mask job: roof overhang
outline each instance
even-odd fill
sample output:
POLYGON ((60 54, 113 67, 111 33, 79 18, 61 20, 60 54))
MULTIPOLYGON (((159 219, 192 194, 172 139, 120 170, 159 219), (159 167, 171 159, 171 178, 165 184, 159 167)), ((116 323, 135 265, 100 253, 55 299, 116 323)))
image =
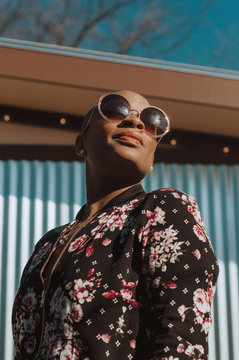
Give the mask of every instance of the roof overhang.
POLYGON ((153 105, 161 107, 168 113, 173 128, 185 130, 237 137, 239 137, 239 73, 231 71, 219 71, 215 69, 182 65, 165 62, 76 49, 5 39, 1 39, 0 44, 0 104, 25 108, 73 114, 82 116, 95 104, 102 93, 122 89, 129 89, 140 93, 146 97, 153 105))

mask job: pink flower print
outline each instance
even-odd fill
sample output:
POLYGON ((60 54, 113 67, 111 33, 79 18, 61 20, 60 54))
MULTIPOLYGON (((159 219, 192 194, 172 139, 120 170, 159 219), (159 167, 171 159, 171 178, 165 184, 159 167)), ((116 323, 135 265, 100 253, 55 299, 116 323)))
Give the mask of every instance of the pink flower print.
POLYGON ((106 343, 109 343, 110 342, 110 338, 108 334, 104 334, 101 336, 102 340, 106 343))
POLYGON ((200 211, 198 209, 194 209, 194 213, 193 214, 195 221, 203 227, 204 227, 204 225, 201 215, 200 211))
POLYGON ((132 307, 134 308, 138 308, 139 306, 138 302, 134 299, 130 299, 129 301, 132 307))
POLYGON ((73 294, 73 299, 75 299, 81 304, 83 304, 85 301, 90 302, 92 301, 93 295, 93 291, 92 290, 94 283, 86 280, 87 281, 82 281, 82 279, 78 279, 73 281, 75 282, 73 294))
POLYGON ((188 212, 191 214, 193 214, 194 210, 194 209, 190 204, 187 208, 188 212))
POLYGON ((67 340, 71 340, 73 337, 73 332, 74 332, 73 328, 70 324, 63 322, 61 322, 60 325, 61 330, 64 335, 64 336, 67 340))
POLYGON ((146 212, 146 216, 150 218, 150 223, 153 225, 157 225, 157 223, 162 224, 164 223, 165 217, 165 213, 160 207, 156 207, 153 213, 149 211, 146 212))
POLYGON ((164 282, 162 282, 162 286, 163 285, 165 289, 175 289, 177 288, 177 284, 171 280, 170 281, 164 282))
POLYGON ((179 353, 183 353, 185 349, 185 346, 183 344, 179 344, 177 348, 177 352, 179 353))
POLYGON ((188 308, 184 306, 186 305, 181 305, 178 309, 178 311, 181 316, 184 315, 184 314, 187 309, 188 308))
POLYGON ((160 284, 161 280, 161 277, 157 277, 153 280, 152 287, 154 288, 158 288, 160 284))
MULTIPOLYGON (((169 227, 165 229, 163 233, 161 235, 164 239, 172 242, 172 240, 176 240, 177 239, 176 235, 178 234, 178 230, 173 229, 173 225, 170 225, 169 227)), ((181 241, 180 244, 182 243, 181 241)))
POLYGON ((212 302, 215 294, 216 288, 214 285, 213 287, 211 283, 210 283, 207 289, 207 290, 209 301, 210 306, 212 302))
POLYGON ((97 234, 102 227, 101 223, 100 225, 98 225, 93 229, 91 231, 91 236, 95 236, 95 234, 97 234))
MULTIPOLYGON (((107 227, 111 228, 112 226, 118 218, 118 216, 116 215, 111 215, 108 220, 107 223, 107 227)), ((112 230, 116 227, 114 226, 113 226, 112 230)))
POLYGON ((49 252, 52 246, 52 244, 47 242, 44 245, 33 258, 29 269, 29 272, 33 270, 32 269, 40 263, 42 258, 49 252))
POLYGON ((194 208, 198 208, 198 205, 196 200, 193 196, 189 195, 188 194, 188 199, 194 208))
POLYGON ((100 214, 98 218, 99 220, 99 224, 103 224, 108 221, 108 220, 110 216, 111 215, 109 215, 105 212, 101 214, 100 214))
POLYGON ((202 326, 202 331, 203 331, 207 334, 209 332, 212 322, 212 321, 210 317, 206 317, 203 321, 202 326))
POLYGON ((89 270, 87 276, 88 277, 89 277, 94 273, 95 269, 93 268, 89 270))
POLYGON ((151 268, 154 272, 155 271, 157 256, 158 258, 158 253, 157 248, 151 247, 150 248, 149 264, 150 270, 151 268))
POLYGON ((53 311, 54 311, 55 317, 59 319, 66 319, 69 317, 70 313, 71 305, 70 306, 70 301, 67 297, 62 294, 58 299, 56 306, 53 311))
POLYGON ((111 299, 115 298, 115 297, 120 295, 113 290, 111 290, 106 292, 105 292, 101 295, 104 296, 106 298, 111 299))
POLYGON ((61 351, 60 358, 60 360, 72 360, 72 346, 68 344, 67 344, 64 349, 65 350, 61 351))
POLYGON ((49 338, 48 343, 48 349, 47 354, 48 358, 57 356, 58 354, 59 356, 61 349, 62 351, 62 346, 60 340, 56 335, 53 335, 49 338))
POLYGON ((23 325, 24 329, 25 332, 30 334, 34 333, 36 327, 36 323, 31 315, 28 319, 23 319, 24 327, 23 325))
POLYGON ((187 345, 188 343, 186 350, 183 344, 179 344, 177 348, 177 352, 180 353, 186 352, 184 353, 190 357, 193 357, 194 360, 198 360, 200 357, 201 359, 200 355, 204 354, 204 350, 203 346, 198 344, 194 345, 187 341, 187 345), (196 355, 198 351, 199 354, 197 355, 196 355), (194 351, 197 350, 196 352, 194 351), (197 356, 199 355, 199 357, 197 356))
POLYGON ((69 252, 72 252, 79 248, 82 248, 85 244, 88 237, 86 234, 83 234, 83 235, 75 239, 70 245, 68 249, 69 252))
POLYGON ((131 288, 135 287, 135 283, 133 282, 126 282, 123 278, 122 283, 122 285, 125 287, 131 288))
POLYGON ((169 237, 169 239, 165 239, 160 245, 161 246, 156 247, 158 248, 158 252, 159 254, 162 253, 169 253, 173 246, 172 245, 172 241, 169 237))
MULTIPOLYGON (((171 259, 170 258, 170 254, 168 253, 162 253, 164 254, 160 255, 159 260, 160 263, 163 263, 169 261, 167 260, 171 260, 170 262, 172 263, 175 262, 172 257, 171 255, 171 259)), ((163 269, 162 267, 162 271, 165 272, 166 270, 167 269, 163 269)), ((156 249, 157 251, 157 248, 156 249)))
POLYGON ((31 336, 30 339, 29 337, 25 343, 26 352, 29 354, 32 354, 33 353, 36 346, 36 341, 35 337, 31 336))
POLYGON ((182 200, 187 202, 188 200, 188 198, 186 194, 182 194, 181 198, 182 200))
POLYGON ((202 345, 198 344, 194 345, 195 349, 196 349, 201 353, 199 354, 204 354, 204 349, 202 345))
POLYGON ((102 245, 107 246, 111 243, 111 239, 106 238, 107 239, 105 239, 102 241, 102 245))
POLYGON ((196 317, 194 319, 194 323, 197 325, 198 324, 202 325, 203 321, 203 314, 199 312, 195 306, 194 309, 193 309, 195 313, 196 317))
POLYGON ((82 307, 81 305, 76 303, 72 303, 71 315, 73 322, 79 323, 81 320, 83 316, 83 312, 82 307))
POLYGON ((176 192, 172 192, 172 195, 176 198, 180 198, 180 195, 176 192))
POLYGON ((175 189, 171 188, 161 188, 160 191, 174 191, 175 193, 175 189))
POLYGON ((141 200, 139 199, 135 199, 131 200, 128 204, 123 205, 121 208, 117 208, 123 212, 128 210, 132 210, 133 209, 135 204, 136 204, 141 200))
POLYGON ((114 228, 119 228, 120 230, 122 229, 125 222, 128 216, 126 213, 122 213, 124 214, 121 214, 115 222, 114 224, 114 228))
POLYGON ((201 254, 199 250, 197 249, 193 251, 193 255, 199 260, 201 258, 201 254))
POLYGON ((150 224, 147 224, 146 226, 140 229, 138 237, 139 242, 142 242, 142 246, 146 246, 148 238, 148 237, 150 230, 150 224))
POLYGON ((101 239, 103 237, 103 233, 102 232, 98 232, 94 237, 94 240, 99 239, 101 239))
POLYGON ((191 344, 189 345, 188 346, 185 350, 185 354, 189 356, 192 356, 194 353, 194 348, 191 344))
POLYGON ((63 292, 63 291, 61 287, 58 287, 55 291, 50 303, 50 312, 53 313, 55 308, 57 307, 58 300, 59 298, 63 292))
POLYGON ((186 305, 181 305, 178 309, 178 313, 179 313, 181 317, 181 321, 184 322, 185 320, 185 312, 187 311, 187 307, 184 306, 186 305))
POLYGON ((75 220, 71 221, 73 222, 69 222, 71 223, 67 225, 63 230, 61 234, 63 234, 77 221, 75 220))
POLYGON ((132 298, 133 292, 131 290, 123 289, 121 290, 120 291, 121 295, 122 295, 123 300, 127 300, 128 301, 132 298))
POLYGON ((154 230, 152 232, 152 238, 158 241, 160 241, 164 233, 164 230, 162 230, 158 232, 154 230))
MULTIPOLYGON (((116 297, 122 297, 123 300, 129 302, 133 308, 138 308, 139 305, 135 299, 132 299, 133 291, 128 289, 123 288, 123 289, 120 290, 120 293, 118 293, 113 290, 108 291, 103 293, 102 296, 109 299, 113 299, 116 297)), ((125 284, 134 284, 135 287, 135 284, 133 283, 126 283, 125 281, 125 284)), ((132 287, 134 286, 132 285, 131 285, 132 287)))
POLYGON ((132 348, 136 348, 136 341, 135 340, 131 340, 130 343, 130 347, 132 348))
POLYGON ((196 306, 197 309, 202 313, 206 313, 210 311, 210 306, 207 292, 203 289, 200 289, 200 288, 195 291, 194 290, 193 297, 193 301, 196 306))
POLYGON ((200 240, 204 242, 208 241, 207 240, 206 236, 200 225, 197 224, 193 226, 193 230, 195 234, 199 239, 200 240))
POLYGON ((27 294, 23 296, 22 303, 22 307, 25 311, 29 311, 31 312, 35 309, 37 302, 35 292, 34 293, 33 288, 29 288, 27 289, 28 293, 27 294))
POLYGON ((87 248, 86 253, 86 257, 90 257, 93 253, 94 252, 93 243, 87 248))

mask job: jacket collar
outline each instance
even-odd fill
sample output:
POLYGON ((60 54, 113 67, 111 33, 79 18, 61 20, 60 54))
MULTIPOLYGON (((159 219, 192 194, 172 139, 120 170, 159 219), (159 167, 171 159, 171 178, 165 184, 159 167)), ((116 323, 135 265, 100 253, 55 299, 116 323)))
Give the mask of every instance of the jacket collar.
MULTIPOLYGON (((101 210, 101 211, 105 211, 108 208, 115 206, 119 206, 119 205, 127 202, 133 199, 141 197, 145 195, 145 192, 142 186, 143 185, 138 184, 131 187, 118 195, 109 201, 101 210)), ((77 214, 76 217, 77 220, 81 220, 80 219, 83 214, 85 205, 84 205, 77 214)))

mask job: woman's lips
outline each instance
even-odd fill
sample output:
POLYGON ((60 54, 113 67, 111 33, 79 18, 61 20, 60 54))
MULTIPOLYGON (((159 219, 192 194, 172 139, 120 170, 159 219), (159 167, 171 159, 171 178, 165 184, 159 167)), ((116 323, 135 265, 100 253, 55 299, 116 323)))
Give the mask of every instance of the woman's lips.
POLYGON ((141 143, 139 140, 130 136, 124 135, 121 136, 116 138, 119 140, 123 140, 122 141, 134 144, 140 145, 141 143))
POLYGON ((120 134, 116 136, 115 137, 116 140, 119 140, 125 143, 135 145, 141 145, 142 143, 141 139, 137 136, 133 134, 129 133, 124 133, 120 134))

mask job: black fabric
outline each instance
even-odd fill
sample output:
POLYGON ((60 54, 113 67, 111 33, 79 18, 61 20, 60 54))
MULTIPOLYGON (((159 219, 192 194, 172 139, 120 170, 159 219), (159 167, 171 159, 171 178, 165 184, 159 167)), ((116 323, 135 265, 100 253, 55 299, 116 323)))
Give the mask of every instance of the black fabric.
POLYGON ((113 199, 103 208, 93 220, 77 233, 60 259, 50 279, 46 295, 41 303, 44 286, 40 277, 40 271, 54 248, 54 244, 60 235, 64 238, 77 223, 82 215, 82 209, 71 223, 48 232, 37 245, 23 273, 20 286, 14 303, 12 319, 14 339, 16 350, 16 359, 88 359, 92 360, 111 359, 159 359, 163 360, 190 359, 207 359, 208 350, 207 339, 211 321, 210 310, 218 274, 218 265, 211 244, 204 227, 196 201, 191 196, 173 189, 162 189, 146 194, 140 185, 136 185, 113 199))

